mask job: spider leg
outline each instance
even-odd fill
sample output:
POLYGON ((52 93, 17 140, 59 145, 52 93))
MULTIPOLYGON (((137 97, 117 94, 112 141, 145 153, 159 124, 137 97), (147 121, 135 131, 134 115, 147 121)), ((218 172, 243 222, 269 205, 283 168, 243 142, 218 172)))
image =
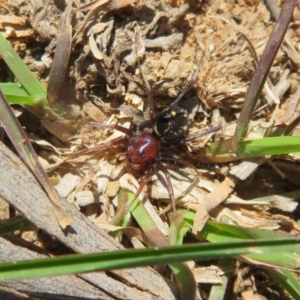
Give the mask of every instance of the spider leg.
POLYGON ((155 161, 154 167, 163 172, 165 176, 167 184, 167 187, 169 195, 171 201, 174 214, 175 217, 176 215, 176 203, 174 195, 174 193, 171 181, 170 175, 167 169, 164 165, 157 161, 156 163, 155 161))
MULTIPOLYGON (((148 81, 146 77, 143 72, 139 62, 139 58, 138 61, 139 67, 143 80, 146 90, 148 98, 149 110, 150 116, 150 120, 151 121, 147 120, 138 125, 139 130, 143 130, 145 128, 149 127, 150 123, 153 127, 153 124, 159 120, 168 112, 170 113, 172 110, 180 101, 193 85, 199 73, 201 63, 197 66, 197 68, 192 77, 188 83, 184 88, 182 91, 175 100, 171 103, 169 107, 157 115, 155 116, 154 112, 153 103, 153 97, 152 90, 148 81)), ((203 55, 201 59, 201 62, 202 62, 204 55, 203 55)))
POLYGON ((133 40, 134 42, 134 49, 138 65, 146 91, 148 100, 149 114, 150 123, 152 124, 154 123, 153 121, 155 117, 154 111, 153 96, 152 90, 148 80, 147 79, 144 73, 141 65, 139 59, 137 46, 139 45, 144 48, 144 45, 139 31, 137 27, 135 27, 135 31, 133 40))
POLYGON ((140 72, 142 76, 143 80, 147 95, 148 100, 149 112, 149 119, 152 124, 155 118, 154 110, 153 99, 153 95, 151 87, 148 80, 147 79, 139 62, 139 59, 138 61, 140 72))
POLYGON ((182 143, 186 143, 193 140, 197 139, 201 137, 210 134, 208 133, 212 133, 218 131, 224 127, 222 126, 218 126, 214 127, 204 132, 202 132, 198 134, 190 136, 188 136, 182 139, 181 142, 182 143))
POLYGON ((201 175, 199 171, 195 168, 195 166, 188 162, 189 161, 184 160, 174 153, 163 153, 165 152, 161 153, 160 158, 164 160, 172 160, 181 163, 181 164, 186 166, 192 169, 196 172, 196 174, 200 176, 201 175))
POLYGON ((140 184, 139 188, 136 193, 135 196, 134 200, 132 201, 134 201, 138 198, 144 187, 149 181, 151 178, 152 172, 151 170, 147 172, 146 173, 146 174, 142 180, 142 182, 140 184))
MULTIPOLYGON (((180 101, 193 85, 195 82, 199 73, 200 67, 200 63, 197 67, 197 68, 192 77, 182 91, 178 96, 170 105, 168 109, 168 112, 171 112, 174 107, 177 106, 177 105, 180 101)), ((201 59, 201 63, 202 62, 204 55, 203 55, 201 59)))
POLYGON ((127 137, 123 137, 125 138, 120 138, 116 140, 115 140, 105 143, 99 145, 84 149, 80 150, 70 154, 71 156, 96 153, 96 152, 107 149, 113 147, 128 143, 129 142, 129 138, 127 137))
POLYGON ((88 124, 91 126, 100 128, 105 129, 111 129, 119 131, 131 137, 135 134, 134 133, 132 130, 119 125, 113 124, 109 124, 94 122, 89 122, 88 124))
MULTIPOLYGON (((200 61, 200 62, 197 66, 196 70, 193 75, 192 77, 182 91, 175 100, 171 103, 169 107, 157 115, 156 115, 152 121, 152 124, 156 122, 162 118, 167 112, 169 113, 177 106, 180 101, 194 84, 196 80, 200 70, 200 68, 202 65, 203 60, 205 52, 203 54, 200 61)), ((146 121, 142 123, 140 127, 143 129, 144 128, 148 126, 147 121, 146 121)))
MULTIPOLYGON (((102 144, 88 148, 80 150, 70 154, 72 156, 76 155, 89 154, 95 153, 99 151, 107 149, 111 147, 120 146, 118 145, 129 143, 129 139, 128 137, 125 137, 115 140, 102 144)), ((94 122, 87 123, 91 126, 106 129, 110 129, 117 130, 131 137, 135 134, 132 130, 119 125, 113 124, 109 124, 94 122)))
POLYGON ((233 121, 221 126, 217 126, 210 129, 204 132, 202 132, 198 134, 186 137, 182 139, 180 143, 182 143, 182 144, 196 139, 206 135, 210 133, 211 133, 215 132, 232 124, 238 122, 235 120, 233 121))

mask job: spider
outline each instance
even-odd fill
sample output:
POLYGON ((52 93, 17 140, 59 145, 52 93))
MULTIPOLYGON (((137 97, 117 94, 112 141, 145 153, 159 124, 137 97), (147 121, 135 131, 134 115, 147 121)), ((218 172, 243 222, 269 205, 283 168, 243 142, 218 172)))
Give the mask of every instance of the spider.
POLYGON ((190 80, 176 99, 172 102, 168 108, 155 115, 154 108, 153 94, 150 85, 141 68, 140 69, 148 99, 149 118, 138 125, 135 131, 122 126, 95 122, 89 122, 90 126, 115 130, 125 133, 126 137, 122 137, 115 140, 79 151, 76 153, 93 153, 113 147, 122 145, 126 145, 127 149, 125 157, 131 170, 135 173, 143 175, 140 185, 135 195, 135 199, 138 197, 145 186, 150 180, 155 171, 161 171, 165 177, 168 192, 171 202, 174 214, 176 216, 176 203, 170 175, 168 169, 163 165, 162 161, 175 161, 192 168, 197 171, 193 165, 182 159, 177 155, 170 152, 170 148, 180 145, 221 129, 221 125, 192 136, 186 136, 189 121, 187 111, 179 107, 178 104, 194 83, 197 77, 199 70, 199 66, 190 80))

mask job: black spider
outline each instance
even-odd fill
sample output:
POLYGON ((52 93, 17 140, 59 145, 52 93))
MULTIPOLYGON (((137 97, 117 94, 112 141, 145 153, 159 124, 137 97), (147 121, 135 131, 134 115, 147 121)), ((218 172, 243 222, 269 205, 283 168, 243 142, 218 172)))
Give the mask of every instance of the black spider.
POLYGON ((155 171, 162 171, 165 176, 168 192, 172 205, 174 213, 176 214, 174 193, 169 172, 166 167, 162 164, 163 160, 170 160, 178 162, 193 168, 195 167, 183 160, 177 155, 167 150, 172 146, 186 143, 205 135, 219 130, 221 126, 215 127, 207 131, 191 136, 186 136, 189 121, 187 111, 177 106, 183 97, 191 87, 195 81, 198 74, 198 68, 191 79, 176 99, 171 103, 169 107, 155 116, 153 105, 153 94, 150 86, 141 69, 141 72, 148 97, 149 113, 149 119, 138 125, 136 131, 117 125, 112 125, 94 122, 89 123, 91 126, 116 130, 126 134, 126 137, 122 137, 112 141, 85 149, 76 153, 93 153, 113 147, 126 144, 127 150, 125 154, 129 167, 136 173, 140 173, 144 176, 141 181, 140 186, 135 196, 137 198, 144 187, 148 182, 155 171))

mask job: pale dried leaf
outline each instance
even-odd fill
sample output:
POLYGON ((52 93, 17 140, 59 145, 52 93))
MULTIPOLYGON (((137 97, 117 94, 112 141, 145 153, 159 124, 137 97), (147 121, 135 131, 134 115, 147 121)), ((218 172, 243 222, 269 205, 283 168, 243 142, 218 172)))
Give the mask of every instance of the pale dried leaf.
POLYGON ((182 45, 183 39, 183 34, 181 33, 174 33, 168 36, 160 37, 152 39, 145 39, 144 41, 146 49, 147 48, 160 48, 165 51, 169 51, 172 50, 177 49, 182 45))
POLYGON ((111 220, 115 215, 115 210, 113 204, 112 206, 112 201, 108 198, 106 194, 102 194, 100 197, 101 208, 106 217, 106 220, 111 220))
POLYGON ((228 223, 233 225, 236 224, 237 224, 243 227, 250 227, 250 226, 244 219, 240 211, 235 209, 224 207, 217 211, 218 212, 214 211, 211 214, 211 216, 217 220, 217 221, 222 222, 222 219, 225 217, 226 220, 231 220, 233 221, 228 223))
POLYGON ((300 86, 298 86, 294 94, 286 99, 285 103, 283 103, 282 108, 282 113, 283 115, 281 119, 285 124, 289 124, 291 120, 297 116, 297 107, 299 103, 300 97, 300 86))
POLYGON ((262 299, 261 295, 258 295, 257 292, 251 289, 249 290, 250 289, 243 291, 241 294, 243 298, 243 299, 252 300, 262 300, 262 299))
POLYGON ((225 203, 228 204, 233 204, 250 205, 264 205, 268 204, 270 200, 263 201, 261 200, 244 200, 240 198, 233 194, 229 197, 227 198, 225 203))
POLYGON ((1 26, 10 25, 19 25, 23 26, 28 22, 28 18, 26 17, 11 15, 0 15, 0 28, 1 30, 1 26))
POLYGON ((131 244, 132 244, 134 249, 143 249, 146 247, 142 244, 144 243, 141 243, 139 239, 133 236, 130 238, 131 244))
POLYGON ((158 213, 148 199, 145 201, 143 201, 144 206, 152 220, 153 220, 157 228, 161 231, 164 236, 168 236, 169 234, 169 227, 168 229, 165 223, 164 223, 158 214, 158 213))
POLYGON ((244 200, 234 195, 232 195, 226 200, 226 204, 230 204, 253 205, 257 205, 255 206, 262 205, 267 205, 272 208, 276 208, 282 211, 287 212, 294 212, 298 205, 299 204, 295 201, 291 200, 291 197, 286 196, 276 195, 270 196, 263 200, 261 199, 255 200, 257 199, 249 200, 244 200))
POLYGON ((97 219, 95 219, 94 222, 96 225, 103 229, 107 230, 109 232, 119 230, 125 229, 123 227, 119 226, 112 225, 106 222, 103 222, 97 219))
MULTIPOLYGON (((175 199, 178 199, 176 203, 187 204, 197 204, 203 199, 203 195, 200 189, 196 188, 194 188, 188 193, 185 192, 192 187, 193 187, 193 182, 185 181, 181 181, 177 180, 173 177, 172 176, 171 180, 174 193, 175 199)), ((151 186, 151 197, 155 199, 169 199, 169 196, 167 188, 165 184, 162 180, 156 180, 151 186)), ((160 178, 164 178, 163 174, 160 174, 160 178)))
POLYGON ((122 230, 126 235, 129 239, 133 238, 137 239, 141 242, 146 245, 148 245, 149 242, 145 234, 139 229, 138 228, 126 227, 127 228, 123 228, 122 230))
POLYGON ((41 139, 36 136, 31 134, 32 135, 29 135, 30 140, 34 141, 32 142, 38 145, 42 148, 48 150, 49 150, 56 153, 57 154, 61 155, 62 153, 59 148, 54 145, 43 139, 41 139))

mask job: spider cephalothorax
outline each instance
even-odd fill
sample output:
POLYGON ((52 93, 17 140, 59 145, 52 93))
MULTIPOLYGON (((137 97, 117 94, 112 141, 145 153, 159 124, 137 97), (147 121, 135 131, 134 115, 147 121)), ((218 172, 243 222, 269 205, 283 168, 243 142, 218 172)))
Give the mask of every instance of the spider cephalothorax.
POLYGON ((129 162, 131 168, 135 169, 140 171, 143 167, 152 163, 159 157, 160 149, 160 143, 152 134, 145 132, 134 134, 136 135, 129 139, 129 144, 128 149, 126 153, 126 156, 129 162))

